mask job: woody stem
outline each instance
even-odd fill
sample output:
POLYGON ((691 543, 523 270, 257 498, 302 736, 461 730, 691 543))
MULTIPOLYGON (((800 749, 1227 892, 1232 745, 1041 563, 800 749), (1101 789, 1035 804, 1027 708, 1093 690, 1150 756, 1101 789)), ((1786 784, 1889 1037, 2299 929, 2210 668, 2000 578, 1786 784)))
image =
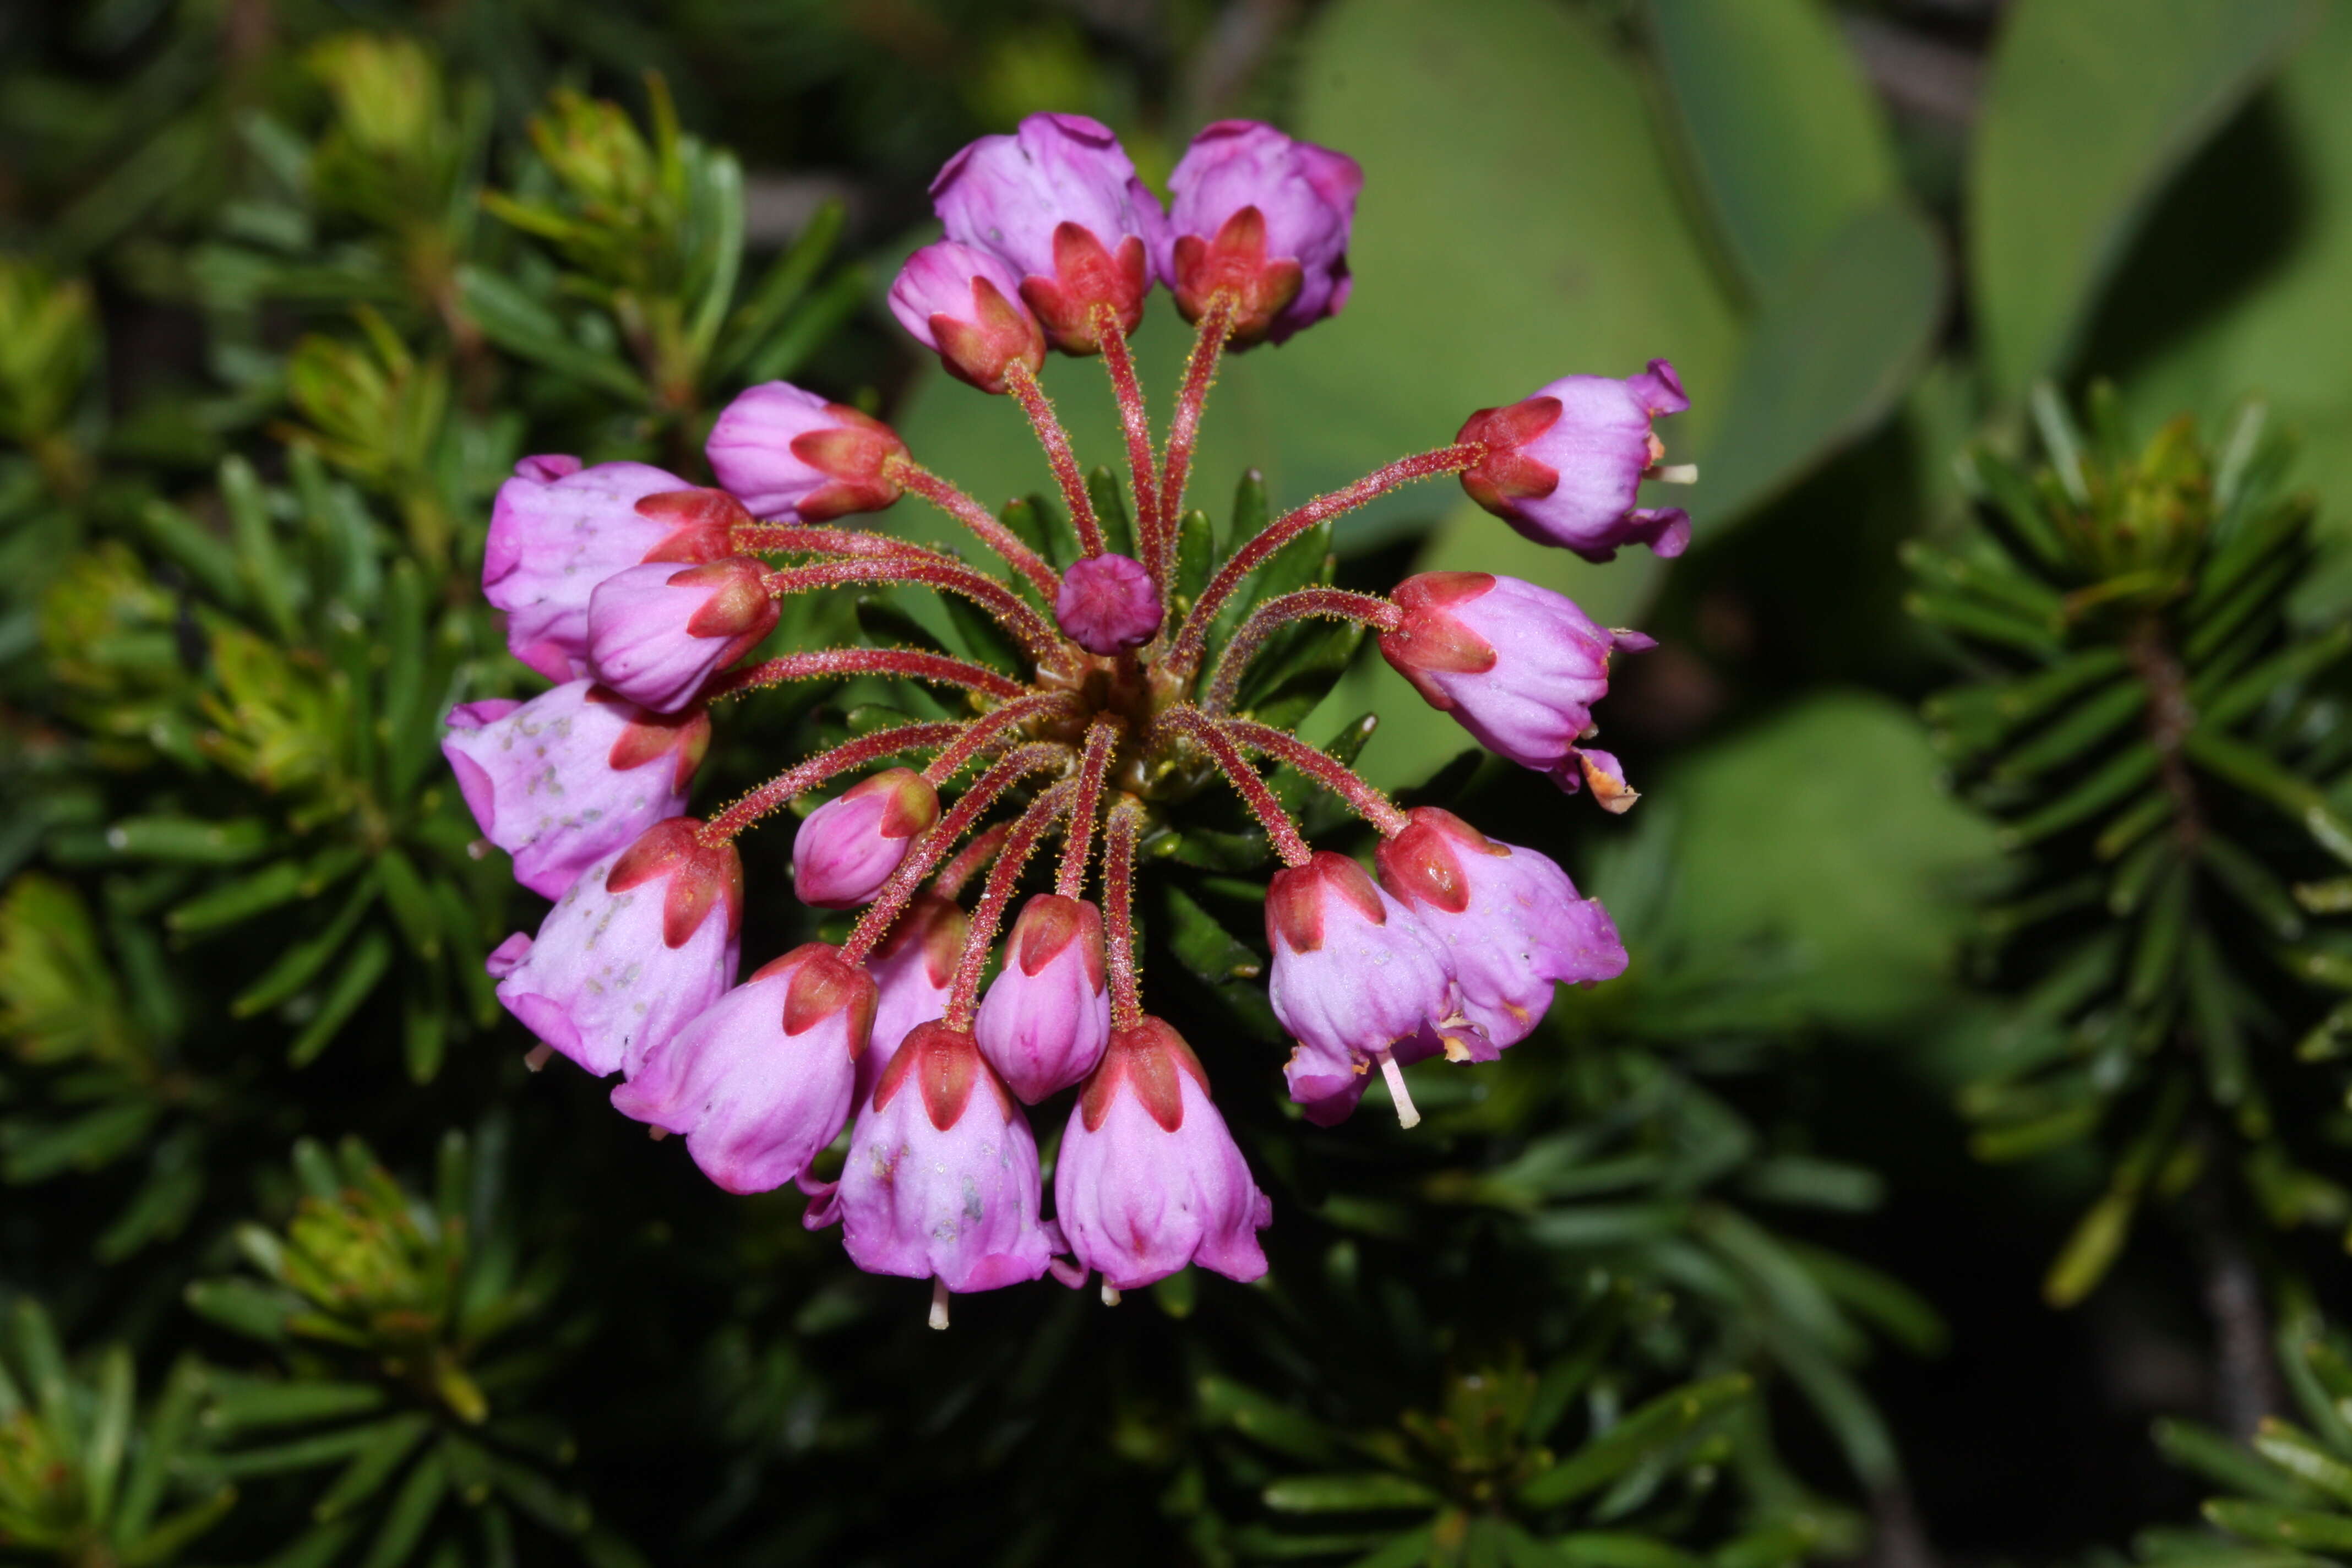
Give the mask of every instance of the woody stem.
POLYGON ((1064 852, 1057 870, 1055 890, 1060 896, 1076 899, 1083 896, 1095 826, 1117 741, 1125 730, 1124 722, 1109 715, 1099 715, 1092 721, 1087 735, 1064 852))
POLYGON ((984 884, 982 894, 971 917, 969 931, 952 982, 944 1018, 949 1028, 962 1031, 971 1029, 982 973, 1007 907, 1025 866, 1045 833, 1069 809, 1076 789, 1074 781, 1065 781, 1040 794, 1012 827, 984 884))
POLYGON ((1135 796, 1121 794, 1110 808, 1105 828, 1105 912, 1107 941, 1107 968, 1114 1028, 1139 1028, 1144 1019, 1140 1001, 1140 964, 1137 954, 1133 914, 1135 853, 1143 818, 1143 805, 1135 796))
POLYGON ((862 736, 805 760, 751 790, 706 821, 697 834, 700 842, 709 847, 727 843, 768 814, 840 773, 904 752, 942 746, 954 741, 967 728, 964 722, 949 721, 900 726, 862 736))
POLYGON ((1462 443, 1398 459, 1344 488, 1305 503, 1272 523, 1234 554, 1217 573, 1187 616, 1171 646, 1167 662, 1180 669, 1196 668, 1209 628, 1220 608, 1244 578, 1300 534, 1410 481, 1464 470, 1475 465, 1486 449, 1480 443, 1462 443))
POLYGON ((951 900, 959 897, 971 878, 993 859, 1010 830, 1010 824, 999 823, 973 836, 971 841, 950 858, 932 880, 932 892, 951 900))
POLYGON ((1031 658, 1041 665, 1059 666, 1076 656, 1076 651, 1051 625, 998 579, 953 561, 907 557, 835 561, 782 569, 769 574, 763 583, 771 596, 863 584, 896 584, 924 586, 961 595, 979 605, 1019 641, 1031 658))
POLYGON ((1062 692, 1045 692, 1023 697, 964 724, 957 739, 943 747, 924 771, 925 778, 935 786, 946 784, 988 748, 997 743, 1007 730, 1074 703, 1071 694, 1062 692))
POLYGON ((1058 574, 983 505, 950 482, 908 458, 894 456, 885 463, 885 476, 896 479, 904 489, 961 521, 990 549, 1022 574, 1047 604, 1053 603, 1059 590, 1058 574))
POLYGON ((1047 457, 1086 556, 1092 557, 1104 553, 1104 539, 1071 444, 1036 376, 1024 363, 1016 361, 1006 370, 1007 385, 1023 406, 1047 457))
MULTIPOLYGON (((1184 494, 1206 401, 1230 328, 1231 306, 1221 293, 1213 299, 1198 325, 1198 332, 1185 371, 1170 431, 1162 466, 1160 513, 1164 524, 1161 549, 1172 552, 1184 494)), ((1171 562, 1155 561, 1153 569, 1164 578, 1172 569, 1171 562)))
POLYGON ((1152 452, 1152 437, 1144 397, 1126 335, 1114 310, 1100 304, 1094 307, 1094 321, 1102 347, 1104 363, 1117 396, 1131 474, 1131 487, 1136 507, 1137 552, 1157 587, 1167 592, 1162 546, 1167 522, 1160 510, 1152 452))
POLYGON ((1019 698, 1027 689, 988 667, 944 655, 906 648, 831 648, 782 656, 714 677, 705 689, 705 698, 714 699, 798 680, 872 674, 941 683, 1003 699, 1019 698))
POLYGON ((1266 831, 1276 851, 1286 866, 1302 866, 1311 858, 1310 849, 1275 793, 1249 764, 1234 739, 1221 723, 1190 706, 1176 706, 1160 712, 1155 722, 1192 742, 1206 752, 1266 831))
POLYGON ((1276 597, 1256 606, 1223 647, 1203 705, 1212 715, 1229 710, 1250 664, 1275 631, 1299 619, 1316 616, 1356 621, 1384 631, 1392 630, 1401 623, 1401 612, 1388 601, 1379 596, 1330 588, 1312 588, 1276 597))
POLYGON ((917 838, 906 858, 855 925, 841 952, 851 964, 862 963, 886 934, 920 883, 1007 788, 1028 773, 1067 763, 1071 757, 1070 748, 1054 742, 1031 742, 1015 748, 980 776, 930 829, 917 838))
POLYGON ((1282 730, 1247 720, 1225 719, 1217 721, 1223 731, 1243 747, 1294 767, 1336 795, 1385 837, 1392 837, 1409 826, 1409 818, 1382 792, 1361 778, 1342 763, 1282 730))

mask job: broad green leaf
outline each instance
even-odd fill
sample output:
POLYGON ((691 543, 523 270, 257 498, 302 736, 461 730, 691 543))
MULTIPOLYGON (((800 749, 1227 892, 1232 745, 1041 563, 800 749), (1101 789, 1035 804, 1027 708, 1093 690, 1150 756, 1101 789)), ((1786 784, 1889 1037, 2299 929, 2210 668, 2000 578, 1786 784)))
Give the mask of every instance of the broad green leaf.
POLYGON ((1969 177, 1971 271, 1990 383, 1999 395, 2018 399, 2036 377, 2064 370, 2099 293, 2167 180, 2271 72, 2309 13, 2303 0, 2021 0, 2009 9, 1988 80, 1969 177))

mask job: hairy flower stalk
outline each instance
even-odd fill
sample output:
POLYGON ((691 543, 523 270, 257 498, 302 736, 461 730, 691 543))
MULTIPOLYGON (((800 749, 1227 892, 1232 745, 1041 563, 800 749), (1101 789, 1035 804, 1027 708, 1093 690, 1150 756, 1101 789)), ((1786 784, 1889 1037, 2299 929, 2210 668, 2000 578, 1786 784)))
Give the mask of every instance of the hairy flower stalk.
POLYGON ((1175 585, 1178 521, 1208 395, 1223 354, 1283 341, 1345 306, 1347 239, 1361 175, 1352 160, 1247 121, 1210 126, 1179 165, 1164 213, 1106 128, 1076 115, 1039 115, 958 155, 933 188, 948 237, 915 254, 890 295, 894 314, 961 382, 1022 404, 1067 507, 1068 570, 912 455, 887 425, 780 382, 745 391, 712 431, 713 489, 646 467, 530 458, 500 496, 484 580, 520 659, 561 685, 531 703, 478 702, 453 711, 447 751, 485 833, 556 909, 491 958, 501 997, 542 1043, 598 1074, 621 1073, 614 1105, 685 1140, 713 1180, 744 1193, 799 1182, 863 1268, 929 1279, 940 1327, 950 1295, 1039 1277, 1101 1278, 1106 1300, 1193 1262, 1244 1280, 1265 1269, 1255 1234, 1272 1218, 1187 1043, 1147 1008, 1138 919, 1139 850, 1205 789, 1230 788, 1262 827, 1277 865, 1265 901, 1274 1007, 1297 1043, 1285 1079, 1310 1121, 1344 1119, 1378 1068, 1405 1127, 1415 1121, 1404 1065, 1490 1060, 1535 1029, 1557 984, 1606 980, 1625 964, 1613 926, 1552 862, 1429 807, 1407 813, 1341 761, 1245 710, 1252 662, 1304 622, 1336 619, 1370 628, 1388 659, 1486 746, 1620 809, 1633 800, 1612 757, 1589 747, 1612 650, 1647 646, 1536 585, 1473 573, 1412 579, 1393 597, 1314 585, 1260 601, 1219 644, 1222 614, 1290 542, 1402 484, 1448 474, 1524 531, 1592 555, 1632 541, 1679 548, 1678 517, 1633 505, 1642 479, 1675 478, 1647 422, 1685 405, 1664 362, 1625 382, 1569 377, 1524 403, 1474 416, 1460 437, 1292 509, 1232 551, 1188 605, 1175 585), (721 700, 792 681, 857 678, 923 683, 951 695, 962 716, 877 730, 788 765, 699 820, 687 810, 721 700), (958 596, 992 621, 1022 661, 907 647, 789 648, 758 658, 785 595, 878 587, 958 596), (793 878, 804 903, 861 910, 840 946, 806 943, 737 982, 743 834, 818 789, 835 790, 796 829, 793 878), (1137 528, 1134 558, 1114 552, 1038 372, 1046 352, 1101 355, 1118 409, 1137 528), (1159 455, 1128 340, 1156 282, 1198 330, 1159 455), (1328 791, 1381 836, 1377 872, 1313 844, 1264 770, 1283 766, 1328 791), (906 495, 954 518, 1011 575, 837 521, 906 495), (1049 1220, 1025 1107, 1076 1089, 1049 1220), (848 1163, 836 1183, 814 1179, 809 1162, 850 1129, 848 1163))

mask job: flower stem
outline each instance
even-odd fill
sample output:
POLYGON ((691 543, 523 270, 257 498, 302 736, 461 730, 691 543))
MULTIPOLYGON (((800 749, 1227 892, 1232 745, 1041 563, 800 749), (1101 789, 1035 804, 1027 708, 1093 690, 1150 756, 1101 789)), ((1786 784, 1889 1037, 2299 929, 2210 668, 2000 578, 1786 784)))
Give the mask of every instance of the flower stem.
POLYGON ((1140 963, 1136 950, 1133 908, 1135 853, 1144 814, 1142 804, 1135 797, 1122 793, 1108 811, 1105 832, 1105 912, 1108 952, 1107 964, 1114 1029, 1139 1028, 1144 1017, 1140 1004, 1140 963))
POLYGON ((1145 400, 1126 334, 1114 310, 1105 305, 1097 305, 1093 312, 1103 350, 1103 359, 1118 399, 1131 474, 1131 488, 1136 505, 1138 553, 1163 596, 1167 590, 1166 535, 1169 522, 1161 510, 1152 451, 1152 437, 1145 400))
POLYGON ((953 742, 969 726, 963 721, 899 726, 862 736, 805 760, 751 790, 709 819, 697 833, 700 842, 709 847, 728 843, 761 818, 790 802, 793 798, 843 772, 903 752, 938 747, 953 742))
POLYGON ((885 473, 907 489, 964 524, 979 539, 1028 581, 1048 605, 1054 602, 1059 589, 1059 578, 1050 566, 985 507, 951 482, 907 458, 893 457, 885 464, 885 473))
POLYGON ((1207 753, 1266 831, 1276 851, 1286 866, 1302 866, 1311 858, 1311 851, 1274 792, 1249 764, 1224 724, 1187 705, 1164 710, 1155 722, 1192 742, 1207 753))
POLYGON ((1087 731, 1063 858, 1057 869, 1055 893, 1072 899, 1083 897, 1087 862, 1091 856, 1093 833, 1117 741, 1126 729, 1122 721, 1108 714, 1096 717, 1087 731))
MULTIPOLYGON (((1188 360, 1170 431, 1162 466, 1160 513, 1165 524, 1160 548, 1172 555, 1178 523, 1206 400, 1231 327, 1231 303, 1221 293, 1212 299, 1198 325, 1196 340, 1188 360)), ((1172 561, 1155 561, 1154 571, 1163 578, 1172 571, 1172 561)))
POLYGON ((1218 721, 1223 731, 1242 746, 1291 765, 1333 793, 1385 837, 1392 837, 1409 826, 1409 818, 1383 794, 1344 763, 1284 731, 1241 718, 1218 721))
POLYGON ((994 858, 1010 830, 1010 824, 999 823, 973 836, 970 842, 950 858, 933 879, 931 891, 951 900, 958 898, 971 877, 994 858))
POLYGON ((1481 443, 1462 443, 1398 459, 1342 489, 1309 501, 1276 520, 1239 550, 1220 569, 1188 614, 1171 647, 1168 663, 1178 669, 1196 668, 1209 628, 1222 605, 1242 581, 1293 539, 1328 520, 1338 517, 1402 484, 1438 475, 1459 472, 1475 465, 1486 450, 1481 443))
POLYGON ((952 559, 940 552, 913 542, 864 530, 751 522, 730 530, 728 542, 741 552, 825 554, 861 558, 908 557, 937 561, 952 559))
POLYGON ((1377 596, 1332 588, 1311 588, 1276 597, 1257 605, 1225 644, 1211 680, 1204 704, 1207 712, 1220 715, 1231 708, 1247 668, 1275 631, 1299 619, 1315 616, 1357 621, 1381 630, 1393 630, 1402 621, 1401 612, 1390 602, 1377 596))
POLYGON ((1019 698, 973 721, 966 721, 956 740, 941 749, 925 771, 925 777, 936 786, 949 783, 972 760, 999 742, 1006 730, 1074 703, 1071 694, 1051 690, 1019 698))
POLYGON ((1058 668, 1082 656, 1045 619, 998 579, 957 562, 895 557, 871 560, 834 561, 778 570, 767 575, 764 583, 771 596, 863 584, 904 584, 957 594, 974 602, 1015 637, 1035 663, 1058 668))
POLYGON ((1025 866, 1044 835, 1070 807, 1076 790, 1075 781, 1064 781, 1040 794, 1012 826, 984 883, 982 894, 971 915, 967 938, 953 978, 944 1017, 949 1027, 958 1030, 971 1029, 982 973, 1007 907, 1025 866))
POLYGON ((758 664, 716 676, 705 689, 706 697, 715 699, 797 680, 871 674, 941 683, 1003 699, 1019 698, 1027 689, 994 669, 949 656, 906 648, 830 648, 781 656, 758 664))
POLYGON ((1007 384, 1027 415, 1053 469, 1086 557, 1097 556, 1104 552, 1105 541, 1068 437, 1034 373, 1017 360, 1006 370, 1007 384))

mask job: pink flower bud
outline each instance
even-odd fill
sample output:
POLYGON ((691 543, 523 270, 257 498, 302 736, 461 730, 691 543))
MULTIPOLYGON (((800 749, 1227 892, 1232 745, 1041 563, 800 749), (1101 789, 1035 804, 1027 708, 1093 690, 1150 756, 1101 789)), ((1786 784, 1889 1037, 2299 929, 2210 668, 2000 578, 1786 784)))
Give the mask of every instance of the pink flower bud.
POLYGON ((1234 347, 1267 341, 1280 343, 1301 329, 1340 310, 1350 289, 1346 255, 1362 172, 1356 161, 1337 152, 1294 140, 1270 126, 1244 120, 1213 123, 1198 133, 1170 178, 1171 204, 1159 265, 1185 319, 1197 322, 1215 296, 1224 295, 1232 310, 1234 347))
POLYGON ((982 137, 947 163, 930 187, 934 206, 949 239, 986 251, 1004 262, 1020 280, 1021 293, 1055 347, 1078 355, 1099 351, 1093 310, 1106 306, 1129 333, 1139 323, 1165 218, 1111 131, 1096 121, 1073 114, 1040 113, 1024 118, 1014 134, 982 137))
POLYGON ((514 874, 520 884, 551 899, 559 897, 590 864, 625 847, 656 823, 684 813, 688 784, 708 747, 710 731, 707 710, 696 706, 676 715, 655 714, 583 679, 556 688, 525 703, 492 700, 453 709, 442 746, 468 806, 486 838, 512 856, 514 874))
POLYGON ((971 1035, 931 1022, 911 1031, 857 1116, 840 1182, 812 1205, 806 1221, 812 1229, 842 1219, 846 1250, 856 1266, 870 1273, 937 1279, 951 1292, 979 1291, 1037 1279, 1046 1270, 1052 1248, 1040 1213, 1041 1181, 1035 1143, 1027 1122, 982 1058, 971 1035))
POLYGON ((770 1191, 800 1176, 812 1158, 837 1137, 850 1114, 857 1058, 866 1047, 876 1006, 876 984, 832 946, 809 942, 772 962, 646 1053, 634 1074, 612 1092, 613 1106, 632 1118, 684 1136, 688 1152, 708 1176, 727 1192, 744 1194, 770 1191))
POLYGON ((1485 1044, 1462 1009, 1460 994, 1442 948, 1407 908, 1381 890, 1370 875, 1347 857, 1320 850, 1305 866, 1279 869, 1269 881, 1265 919, 1273 960, 1267 990, 1275 1013, 1291 1037, 1326 1058, 1353 1058, 1374 1062, 1428 1030, 1465 1053, 1485 1044))
POLYGON ((1407 827, 1381 845, 1375 854, 1381 887, 1413 911, 1446 952, 1462 992, 1463 1010, 1497 1049, 1517 1043, 1532 1031, 1552 1002, 1556 983, 1589 984, 1622 974, 1628 960, 1612 921, 1598 900, 1582 898, 1559 866, 1534 850, 1492 840, 1451 814, 1433 806, 1412 809, 1407 827))
POLYGON ((1107 553, 1076 561, 1065 571, 1055 606, 1056 626, 1089 652, 1106 657, 1129 651, 1150 641, 1161 626, 1165 610, 1145 565, 1121 554, 1107 553))
POLYGON ((736 556, 682 569, 669 563, 647 563, 616 574, 599 584, 589 601, 589 662, 597 679, 625 697, 657 711, 674 711, 694 701, 710 675, 732 664, 765 638, 780 616, 765 584, 765 570, 756 559, 736 556))
POLYGON ((1079 1268, 1100 1271, 1106 1283, 1121 1290, 1149 1285, 1194 1262, 1239 1281, 1264 1276, 1267 1266, 1255 1232, 1271 1223, 1271 1201, 1259 1190, 1209 1093, 1205 1073, 1183 1039, 1163 1020, 1148 1016, 1139 1028, 1117 1031, 1073 1111, 1056 1160, 1056 1220, 1079 1268))
POLYGON ((1566 788, 1575 788, 1577 742, 1592 730, 1590 708, 1607 693, 1611 653, 1618 646, 1636 650, 1654 645, 1638 633, 1603 631, 1565 595, 1514 578, 1459 572, 1418 574, 1399 585, 1391 597, 1403 613, 1401 626, 1380 637, 1381 653, 1433 706, 1448 712, 1487 749, 1530 768, 1549 773, 1566 788))
POLYGON ((1044 893, 1029 900, 1006 941, 1003 967, 984 995, 973 1023, 981 1052, 1021 1101, 1031 1105, 1085 1078, 1101 1056, 1111 1031, 1103 922, 1098 909, 1090 901, 1044 893))
POLYGON ((779 380, 754 386, 737 395, 718 418, 706 443, 706 455, 720 482, 756 517, 772 519, 793 514, 812 522, 887 508, 898 498, 902 487, 886 472, 890 459, 906 456, 905 445, 887 424, 779 380))
POLYGON ((796 894, 803 902, 820 908, 845 909, 869 902, 905 858, 914 837, 936 823, 940 810, 936 788, 919 773, 901 766, 873 774, 814 810, 801 825, 794 843, 793 870, 796 894))
POLYGON ((1622 380, 1590 375, 1570 376, 1550 384, 1519 404, 1479 411, 1464 425, 1456 441, 1486 443, 1487 454, 1461 478, 1470 497, 1530 540, 1565 547, 1591 561, 1609 561, 1622 544, 1643 542, 1663 558, 1679 555, 1690 541, 1689 517, 1682 509, 1643 510, 1637 507, 1638 488, 1643 478, 1657 478, 1664 447, 1652 430, 1655 416, 1684 412, 1690 405, 1670 363, 1654 359, 1645 372, 1622 380))
POLYGON ((604 578, 640 562, 671 532, 673 524, 638 513, 635 503, 648 495, 688 489, 687 481, 648 465, 623 461, 583 468, 575 457, 525 458, 497 493, 485 549, 482 588, 490 605, 507 613, 508 646, 515 658, 558 683, 585 673, 589 595, 604 578))
POLYGON ((648 830, 628 847, 591 866, 557 901, 533 939, 511 938, 493 956, 492 973, 505 971, 496 992, 500 1002, 540 1039, 596 1076, 635 1072, 646 1055, 718 999, 735 976, 742 898, 741 866, 732 845, 705 846, 698 840, 697 819, 677 816, 648 830))
POLYGON ((1043 328, 1021 299, 1019 277, 992 255, 953 241, 940 241, 916 251, 903 267, 889 293, 889 306, 896 319, 926 347, 938 352, 947 371, 988 394, 1005 393, 1009 366, 1021 362, 1034 373, 1042 367, 1045 348, 1043 328))
POLYGON ((950 900, 933 893, 919 893, 910 900, 866 965, 879 990, 870 1047, 858 1059, 856 1093, 860 1103, 867 1097, 906 1036, 917 1026, 943 1017, 955 971, 971 927, 963 910, 950 900))

